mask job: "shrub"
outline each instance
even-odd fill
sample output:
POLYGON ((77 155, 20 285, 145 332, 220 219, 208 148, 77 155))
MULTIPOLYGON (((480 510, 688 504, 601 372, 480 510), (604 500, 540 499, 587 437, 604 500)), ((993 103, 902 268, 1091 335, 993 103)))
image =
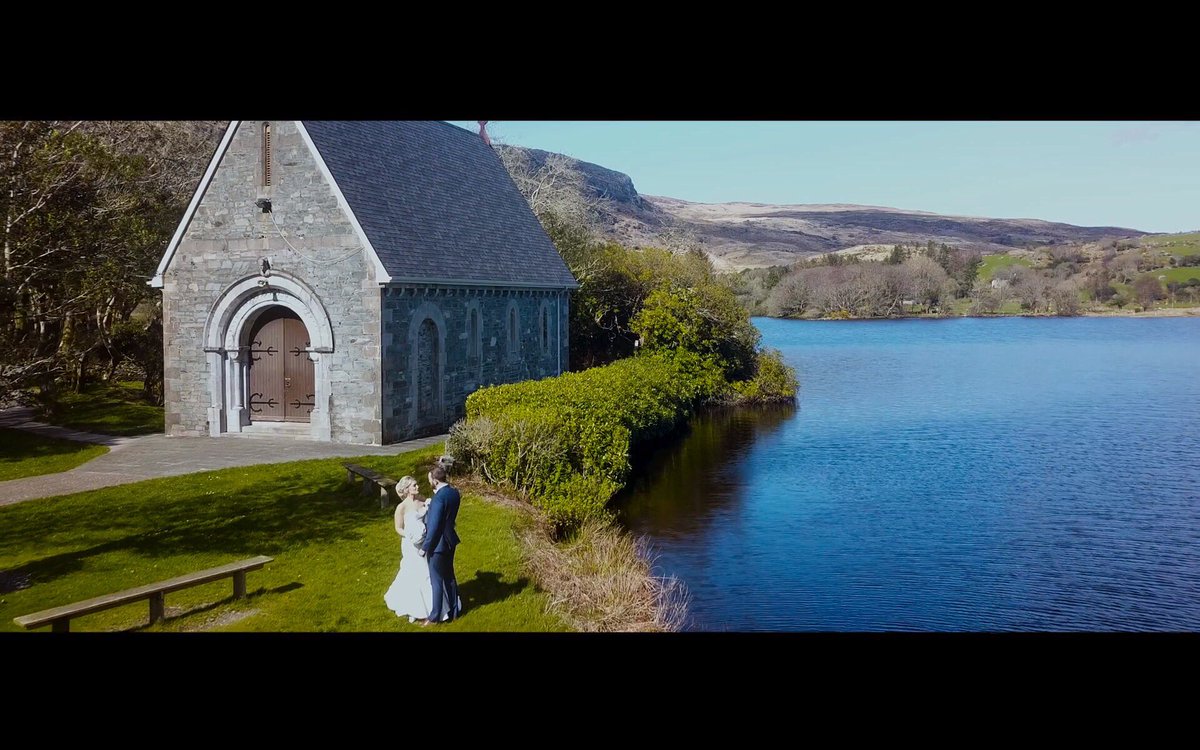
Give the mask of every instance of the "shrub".
POLYGON ((664 286, 650 293, 631 323, 631 329, 641 337, 646 352, 671 353, 686 351, 700 355, 710 365, 718 368, 730 380, 750 377, 754 371, 756 349, 761 336, 728 288, 712 284, 693 287, 664 286))
MULTIPOLYGON (((473 420, 461 420, 452 425, 446 442, 447 452, 464 465, 479 468, 484 467, 487 457, 491 451, 497 428, 494 421, 486 417, 480 417, 473 420)), ((485 469, 481 471, 487 478, 485 469)))
POLYGON ((786 401, 794 399, 799 386, 795 371, 784 363, 781 352, 777 350, 765 350, 758 353, 757 360, 757 372, 752 379, 732 382, 725 400, 737 403, 757 403, 786 401))
POLYGON ((622 487, 628 475, 630 450, 637 444, 667 434, 690 415, 696 403, 715 392, 721 380, 694 355, 684 352, 676 356, 647 354, 600 367, 541 380, 483 388, 470 396, 466 403, 467 421, 453 427, 448 447, 456 459, 491 482, 513 488, 543 510, 559 530, 574 527, 585 519, 599 517, 611 495, 622 487))
POLYGON ((526 497, 559 481, 570 471, 561 420, 552 410, 518 405, 504 411, 492 419, 483 418, 472 422, 460 422, 453 427, 447 444, 451 454, 492 483, 511 488, 526 497))
POLYGON ((570 474, 561 482, 547 488, 545 492, 533 498, 533 504, 540 509, 557 529, 576 528, 589 521, 610 519, 607 503, 615 493, 621 489, 621 485, 606 477, 570 474))

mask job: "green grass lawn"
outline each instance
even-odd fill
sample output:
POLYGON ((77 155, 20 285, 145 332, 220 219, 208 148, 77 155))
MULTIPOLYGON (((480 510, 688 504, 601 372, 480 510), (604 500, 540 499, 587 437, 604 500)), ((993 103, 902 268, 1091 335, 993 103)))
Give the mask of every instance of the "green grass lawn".
POLYGON ((983 255, 982 264, 978 272, 978 278, 982 281, 989 281, 1000 270, 1009 266, 1018 265, 1031 266, 1031 261, 1026 258, 1004 254, 983 255))
POLYGON ((94 433, 122 436, 129 436, 164 432, 164 411, 162 407, 147 403, 142 395, 142 383, 133 381, 115 383, 87 385, 82 393, 62 392, 55 394, 53 400, 44 401, 44 413, 40 418, 57 425, 94 433))
POLYGON ((1154 277, 1166 277, 1161 280, 1165 283, 1173 282, 1185 282, 1193 278, 1200 279, 1200 267, 1178 267, 1174 268, 1160 268, 1142 274, 1154 277))
POLYGON ((0 428, 0 481, 60 472, 76 467, 107 452, 108 448, 104 446, 50 438, 19 430, 0 428))
MULTIPOLYGON (((166 598, 168 620, 146 629, 148 603, 140 602, 71 621, 72 631, 147 630, 332 631, 421 631, 387 609, 382 598, 399 567, 399 544, 391 514, 344 483, 343 458, 230 469, 154 480, 0 508, 0 631, 19 630, 14 617, 261 554, 276 558, 265 569, 247 574, 248 598, 233 601, 230 579, 169 594, 166 598)), ((458 621, 432 630, 477 631, 566 631, 562 620, 546 613, 547 595, 537 591, 524 574, 514 525, 525 522, 519 512, 466 494, 457 521, 462 542, 455 561, 465 615, 458 621)), ((426 471, 441 447, 392 456, 348 459, 398 478, 408 473, 423 479, 426 471)))
POLYGON ((1192 233, 1164 235, 1156 235, 1143 238, 1142 245, 1157 248, 1176 255, 1185 256, 1200 254, 1200 232, 1192 233))

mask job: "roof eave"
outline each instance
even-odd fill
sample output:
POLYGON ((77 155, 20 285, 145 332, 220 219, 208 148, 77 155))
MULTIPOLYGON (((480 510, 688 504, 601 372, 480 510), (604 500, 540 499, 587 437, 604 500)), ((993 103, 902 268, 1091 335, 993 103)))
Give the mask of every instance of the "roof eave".
POLYGON ((453 279, 445 279, 422 277, 405 277, 393 276, 386 282, 381 282, 381 286, 422 285, 461 286, 507 288, 524 288, 554 290, 574 290, 580 288, 578 282, 565 283, 559 282, 525 282, 501 280, 453 279))

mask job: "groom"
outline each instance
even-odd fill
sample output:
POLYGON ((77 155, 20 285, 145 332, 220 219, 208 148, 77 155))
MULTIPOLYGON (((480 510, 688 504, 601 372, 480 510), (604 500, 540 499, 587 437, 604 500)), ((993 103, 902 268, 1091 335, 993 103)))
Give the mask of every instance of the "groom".
POLYGON ((432 609, 426 624, 434 624, 442 622, 444 602, 449 606, 449 619, 453 620, 458 614, 459 594, 453 567, 455 550, 460 541, 455 529, 455 522, 460 503, 460 495, 458 490, 446 483, 447 473, 443 466, 437 465, 429 472, 428 479, 434 491, 425 519, 427 531, 420 553, 428 560, 432 587, 432 609))

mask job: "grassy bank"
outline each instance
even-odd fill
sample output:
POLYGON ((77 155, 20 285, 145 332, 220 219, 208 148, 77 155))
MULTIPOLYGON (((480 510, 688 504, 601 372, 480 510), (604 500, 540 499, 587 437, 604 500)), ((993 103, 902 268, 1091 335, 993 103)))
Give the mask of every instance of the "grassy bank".
POLYGON ((1200 254, 1200 233, 1183 233, 1167 235, 1153 235, 1142 238, 1142 245, 1168 252, 1172 254, 1185 257, 1200 254))
POLYGON ((164 409, 149 403, 143 397, 141 382, 123 381, 125 382, 90 384, 80 393, 67 391, 41 396, 41 419, 50 423, 83 431, 109 435, 130 436, 164 432, 164 409))
POLYGON ((682 628, 687 618, 688 591, 677 579, 656 577, 652 571, 653 558, 645 544, 610 521, 590 520, 564 539, 557 539, 554 527, 538 511, 515 495, 500 493, 496 488, 476 479, 465 481, 459 485, 495 503, 509 507, 527 518, 529 522, 518 524, 518 533, 527 569, 540 589, 548 592, 551 611, 570 624, 573 629, 585 632, 645 632, 674 631, 682 628))
POLYGON ((1142 276, 1149 276, 1160 280, 1165 283, 1177 282, 1178 283, 1185 283, 1192 279, 1200 280, 1200 267, 1191 267, 1162 268, 1147 272, 1142 276))
POLYGON ((983 255, 977 278, 981 281, 990 281, 999 270, 1015 265, 1022 265, 1028 267, 1032 265, 1031 261, 1024 257, 1002 254, 983 255))
MULTIPOLYGON (((167 621, 151 630, 338 631, 390 631, 421 630, 387 610, 382 599, 399 566, 399 546, 389 513, 344 484, 343 458, 238 468, 155 480, 0 508, 0 630, 19 630, 12 617, 259 554, 275 556, 274 563, 248 577, 249 598, 234 602, 228 580, 169 594, 167 621)), ((517 510, 496 504, 465 492, 457 528, 464 541, 455 560, 465 615, 440 629, 456 631, 556 631, 570 629, 562 618, 548 611, 549 598, 535 589, 523 562, 518 534, 531 522, 517 510)), ((143 629, 148 609, 144 602, 74 620, 72 630, 89 631, 143 629)), ((407 473, 422 478, 440 449, 428 449, 390 457, 365 457, 352 460, 397 478, 407 473)))
POLYGON ((61 472, 71 469, 108 452, 108 448, 104 446, 50 438, 24 431, 0 428, 0 481, 61 472))

